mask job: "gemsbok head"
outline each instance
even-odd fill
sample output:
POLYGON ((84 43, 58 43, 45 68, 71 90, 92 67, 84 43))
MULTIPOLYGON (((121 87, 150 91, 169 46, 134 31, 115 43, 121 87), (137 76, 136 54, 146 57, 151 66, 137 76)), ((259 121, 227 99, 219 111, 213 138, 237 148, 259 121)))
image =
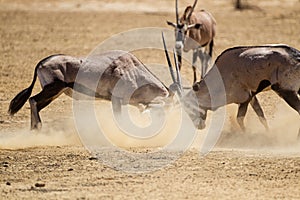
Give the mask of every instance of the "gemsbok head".
POLYGON ((175 29, 175 37, 176 41, 175 44, 175 48, 178 56, 179 68, 181 70, 182 60, 182 49, 186 52, 193 50, 193 61, 192 65, 194 76, 194 83, 197 79, 196 70, 196 63, 198 56, 202 64, 201 73, 202 78, 206 73, 208 69, 208 63, 212 55, 214 43, 214 39, 216 31, 216 21, 213 16, 209 12, 204 10, 194 11, 198 0, 195 0, 193 6, 188 6, 185 10, 183 15, 179 18, 178 9, 178 0, 175 0, 176 19, 176 23, 171 22, 167 21, 167 24, 171 26, 175 29), (208 54, 205 52, 208 46, 208 54), (206 48, 203 52, 202 48, 206 48))

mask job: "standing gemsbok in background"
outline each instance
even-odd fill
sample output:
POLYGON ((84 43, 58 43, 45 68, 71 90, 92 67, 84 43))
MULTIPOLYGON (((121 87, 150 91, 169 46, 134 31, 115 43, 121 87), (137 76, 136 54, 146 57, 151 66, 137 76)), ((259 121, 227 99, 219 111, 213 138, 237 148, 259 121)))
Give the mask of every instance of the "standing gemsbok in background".
MULTIPOLYGON (((182 98, 183 104, 186 111, 192 120, 195 126, 199 129, 205 128, 205 122, 208 110, 215 110, 228 104, 235 103, 239 105, 237 117, 240 126, 244 131, 245 127, 243 121, 247 110, 248 104, 251 103, 254 110, 267 129, 267 124, 262 110, 255 96, 269 86, 293 108, 300 114, 300 51, 286 45, 267 45, 265 46, 258 46, 236 47, 225 50, 216 60, 212 68, 201 81, 195 83, 192 90, 188 91, 182 98)), ((169 67, 172 67, 169 61, 169 67)), ((181 88, 180 84, 178 87, 181 88)))
POLYGON ((208 12, 204 10, 194 11, 198 0, 195 0, 193 6, 188 6, 185 10, 183 16, 179 19, 178 8, 178 0, 175 0, 176 16, 176 23, 174 23, 167 21, 167 24, 175 28, 175 36, 176 40, 175 47, 178 57, 179 69, 181 69, 182 61, 182 49, 186 52, 193 50, 193 59, 192 64, 194 76, 193 81, 195 82, 197 81, 196 68, 196 63, 198 56, 201 62, 201 78, 207 73, 208 67, 208 63, 212 55, 214 43, 214 39, 216 30, 216 21, 212 15, 208 12), (206 54, 208 47, 208 55, 206 54))
POLYGON ((31 107, 31 129, 37 129, 41 127, 41 120, 38 112, 48 105, 61 94, 64 93, 71 97, 78 98, 82 94, 89 96, 107 100, 112 100, 114 111, 121 112, 121 104, 130 104, 139 107, 142 105, 146 107, 156 103, 161 103, 161 99, 168 97, 169 93, 168 88, 154 75, 148 70, 146 66, 133 55, 124 51, 110 51, 105 53, 93 55, 82 59, 64 55, 52 55, 40 61, 35 68, 33 80, 30 86, 19 93, 11 102, 9 106, 9 114, 12 115, 19 111, 28 99, 31 107), (38 77, 42 87, 42 91, 33 97, 30 97, 37 77, 38 77), (76 96, 71 94, 75 92, 76 96), (118 83, 118 87, 114 86, 118 83))

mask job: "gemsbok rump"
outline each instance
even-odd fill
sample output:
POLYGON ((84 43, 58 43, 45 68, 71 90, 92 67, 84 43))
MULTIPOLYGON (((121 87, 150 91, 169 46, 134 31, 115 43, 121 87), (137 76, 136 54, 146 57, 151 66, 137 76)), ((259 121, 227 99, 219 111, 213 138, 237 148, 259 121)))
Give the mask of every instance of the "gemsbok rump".
POLYGON ((196 69, 196 63, 198 56, 201 62, 201 78, 205 75, 208 69, 208 63, 212 55, 214 43, 214 39, 216 32, 216 21, 212 15, 212 14, 207 11, 203 10, 198 11, 194 11, 198 0, 195 0, 193 6, 189 6, 185 9, 184 13, 181 18, 179 18, 178 9, 178 0, 175 0, 176 16, 176 23, 174 23, 167 21, 167 24, 175 28, 175 36, 176 40, 175 47, 177 53, 179 65, 179 69, 181 69, 182 61, 182 49, 186 52, 193 50, 193 58, 192 65, 194 77, 193 78, 194 84, 197 80, 196 69), (208 49, 208 55, 207 52, 207 47, 208 49))
POLYGON ((182 98, 183 104, 186 111, 192 120, 195 126, 199 129, 205 128, 205 122, 208 110, 215 110, 225 105, 234 103, 239 105, 237 117, 237 121, 242 129, 245 130, 244 119, 249 102, 263 124, 267 128, 267 123, 262 110, 255 96, 269 86, 295 110, 300 114, 300 51, 287 45, 266 45, 264 46, 250 46, 229 48, 219 55, 210 71, 205 75, 201 81, 197 82, 193 85, 193 89, 188 91, 182 98), (217 82, 216 79, 223 79, 217 82))
POLYGON ((120 113, 122 104, 130 104, 139 107, 142 105, 147 107, 150 104, 161 103, 161 99, 168 97, 169 91, 167 87, 153 74, 149 70, 146 66, 133 55, 127 52, 118 50, 90 56, 86 58, 78 58, 65 55, 53 55, 45 58, 39 62, 35 68, 34 73, 33 80, 30 86, 19 93, 10 103, 8 114, 13 115, 20 110, 29 97, 31 112, 31 129, 39 129, 41 126, 41 120, 38 112, 45 107, 61 94, 63 93, 75 98, 77 97, 71 93, 76 93, 107 100, 112 100, 114 110, 120 113), (38 77, 42 87, 42 91, 33 97, 30 97, 33 88, 37 78, 38 77), (116 83, 119 86, 116 88, 116 83))

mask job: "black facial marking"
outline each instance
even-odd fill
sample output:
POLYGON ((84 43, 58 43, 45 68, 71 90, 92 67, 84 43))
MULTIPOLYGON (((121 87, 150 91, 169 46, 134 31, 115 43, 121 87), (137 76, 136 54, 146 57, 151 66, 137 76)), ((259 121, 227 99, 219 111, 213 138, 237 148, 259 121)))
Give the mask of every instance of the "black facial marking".
POLYGON ((198 91, 199 89, 199 83, 196 83, 192 86, 193 90, 194 91, 198 91))
POLYGON ((199 29, 200 28, 202 24, 197 24, 199 23, 195 24, 195 29, 199 29))
POLYGON ((184 26, 184 24, 179 24, 178 23, 177 28, 182 29, 184 26))

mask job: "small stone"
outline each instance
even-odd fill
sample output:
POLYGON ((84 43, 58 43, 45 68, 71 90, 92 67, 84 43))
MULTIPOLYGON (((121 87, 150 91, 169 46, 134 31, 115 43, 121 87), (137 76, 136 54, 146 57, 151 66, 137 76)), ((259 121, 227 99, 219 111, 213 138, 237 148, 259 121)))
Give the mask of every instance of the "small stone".
POLYGON ((10 182, 6 182, 6 185, 10 186, 12 184, 10 182))
POLYGON ((249 173, 249 176, 259 176, 257 174, 253 173, 249 173))
POLYGON ((73 171, 73 168, 70 168, 66 171, 73 171))
POLYGON ((37 183, 36 182, 35 187, 45 187, 45 183, 37 183))

